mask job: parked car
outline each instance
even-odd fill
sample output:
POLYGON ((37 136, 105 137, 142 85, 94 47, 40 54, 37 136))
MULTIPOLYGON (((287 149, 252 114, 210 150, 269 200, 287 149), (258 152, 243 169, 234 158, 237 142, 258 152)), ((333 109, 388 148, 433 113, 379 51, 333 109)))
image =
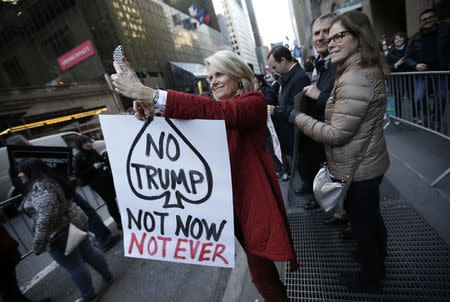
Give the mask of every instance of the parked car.
MULTIPOLYGON (((9 161, 8 156, 7 147, 1 147, 0 150, 0 202, 10 198, 14 196, 14 188, 11 182, 9 175, 9 161)), ((37 146, 45 146, 68 147, 72 147, 75 153, 77 148, 74 148, 74 139, 81 133, 70 131, 46 136, 30 140, 31 144, 37 146)), ((98 153, 102 155, 106 152, 106 148, 105 144, 103 140, 93 141, 93 147, 98 153)))

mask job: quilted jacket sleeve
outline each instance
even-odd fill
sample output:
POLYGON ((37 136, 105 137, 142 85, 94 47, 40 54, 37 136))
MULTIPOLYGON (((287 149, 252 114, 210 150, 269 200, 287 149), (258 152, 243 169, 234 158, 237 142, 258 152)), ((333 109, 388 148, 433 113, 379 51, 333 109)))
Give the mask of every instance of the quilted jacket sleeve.
POLYGON ((303 113, 299 114, 295 119, 296 126, 305 134, 317 141, 334 146, 341 146, 347 144, 357 132, 364 117, 366 116, 370 99, 372 99, 372 91, 369 79, 363 73, 358 70, 352 70, 342 75, 335 88, 336 93, 334 107, 329 124, 317 120, 303 113))
POLYGON ((168 118, 191 119, 204 119, 225 120, 226 129, 243 129, 247 128, 260 127, 266 123, 267 115, 267 106, 265 98, 260 92, 254 91, 247 92, 240 96, 237 96, 230 100, 218 101, 210 98, 189 94, 177 92, 169 90, 165 110, 163 115, 168 118))
POLYGON ((57 192, 49 188, 44 190, 37 194, 33 195, 33 202, 36 213, 35 230, 34 234, 33 247, 35 253, 38 254, 44 252, 50 236, 53 225, 57 224, 59 215, 57 204, 57 192))

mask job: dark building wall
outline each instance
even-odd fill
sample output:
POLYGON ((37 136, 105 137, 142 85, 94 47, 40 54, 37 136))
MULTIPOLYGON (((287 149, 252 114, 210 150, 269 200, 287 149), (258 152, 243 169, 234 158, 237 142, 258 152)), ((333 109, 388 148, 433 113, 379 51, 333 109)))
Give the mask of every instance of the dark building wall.
POLYGON ((366 6, 363 6, 363 12, 368 14, 371 19, 376 34, 378 39, 381 39, 385 35, 389 40, 397 32, 407 32, 406 19, 405 0, 378 0, 376 1, 370 1, 370 11, 365 10, 366 6))
POLYGON ((39 1, 25 0, 10 7, 0 6, 0 16, 7 14, 11 11, 15 12, 16 17, 9 20, 3 24, 0 35, 7 31, 16 33, 9 42, 0 44, 1 64, 1 70, 0 87, 5 88, 11 87, 38 86, 60 81, 67 82, 77 82, 99 78, 104 72, 98 57, 92 57, 63 72, 57 62, 57 58, 87 40, 92 40, 92 36, 85 22, 82 14, 74 0, 43 0, 39 1))
POLYGON ((8 88, 26 86, 40 86, 61 81, 65 83, 86 82, 102 78, 105 72, 114 73, 112 62, 112 51, 119 44, 123 44, 127 58, 137 71, 142 71, 160 83, 162 77, 166 84, 164 88, 171 88, 170 77, 166 75, 168 62, 173 61, 200 63, 208 56, 219 50, 231 48, 223 41, 222 34, 212 27, 219 28, 212 3, 208 1, 198 2, 199 9, 204 7, 206 13, 211 15, 211 26, 203 24, 198 26, 197 30, 186 29, 181 25, 173 24, 172 15, 178 15, 183 19, 187 19, 188 15, 184 14, 192 3, 191 1, 168 1, 146 0, 127 1, 103 0, 22 0, 16 5, 0 2, 0 18, 5 21, 0 28, 0 39, 7 43, 0 44, 0 88, 8 88), (97 54, 63 72, 56 61, 58 57, 86 41, 91 40, 97 54), (164 3, 164 2, 183 9, 183 12, 164 3))

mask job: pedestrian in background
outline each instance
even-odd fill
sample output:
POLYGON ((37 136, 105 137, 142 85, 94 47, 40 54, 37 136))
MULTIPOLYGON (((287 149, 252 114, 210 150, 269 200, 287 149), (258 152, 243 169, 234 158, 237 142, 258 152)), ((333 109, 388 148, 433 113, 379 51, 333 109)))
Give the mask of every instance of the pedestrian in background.
MULTIPOLYGON (((406 50, 406 46, 408 42, 406 33, 398 32, 393 37, 394 45, 389 52, 385 59, 388 64, 391 68, 391 72, 406 72, 410 70, 405 62, 406 50)), ((412 100, 411 89, 411 82, 408 78, 404 81, 401 81, 401 85, 396 89, 401 90, 401 94, 403 98, 407 97, 412 108, 414 107, 414 103, 412 100)), ((403 117, 403 104, 407 100, 401 99, 394 94, 395 110, 397 117, 403 117)), ((388 90, 395 88, 390 86, 390 81, 388 81, 388 90)))
MULTIPOLYGON (((268 105, 276 106, 278 104, 278 100, 277 95, 271 87, 266 82, 263 75, 255 75, 254 80, 255 91, 260 91, 264 96, 266 100, 268 105)), ((271 155, 275 168, 277 177, 280 178, 283 174, 283 170, 282 165, 279 160, 275 154, 272 136, 268 128, 266 134, 266 147, 271 155)), ((273 123, 275 130, 278 126, 274 123, 273 123)))
POLYGON ((393 37, 394 45, 388 53, 386 57, 386 61, 391 67, 391 72, 403 72, 408 71, 408 67, 405 63, 406 47, 408 40, 406 33, 402 32, 397 32, 393 37))
POLYGON ((74 188, 62 178, 51 174, 47 165, 41 160, 34 158, 28 158, 19 163, 19 176, 25 185, 25 196, 20 208, 33 220, 33 251, 37 256, 47 251, 54 260, 68 272, 81 293, 81 298, 75 302, 88 302, 95 301, 97 297, 92 284, 91 276, 86 263, 93 267, 102 277, 106 285, 112 281, 113 277, 109 269, 103 254, 91 244, 87 236, 70 255, 65 255, 65 250, 68 238, 69 223, 82 230, 87 230, 87 217, 84 213, 72 200, 74 188))
MULTIPOLYGON (((18 248, 19 244, 13 239, 2 225, 0 225, 0 293, 1 301, 6 302, 34 302, 24 296, 18 287, 16 275, 16 265, 21 261, 21 256, 18 248)), ((51 302, 50 297, 39 301, 33 300, 36 302, 51 302)))
POLYGON ((270 52, 267 58, 272 71, 280 74, 281 91, 278 97, 279 102, 278 106, 268 105, 268 113, 276 122, 278 126, 278 135, 280 142, 283 155, 283 161, 284 171, 287 175, 281 179, 286 182, 289 178, 290 166, 292 163, 294 140, 294 126, 289 123, 289 114, 294 108, 294 97, 303 90, 303 88, 312 82, 306 72, 301 68, 297 61, 293 59, 290 50, 283 46, 275 46, 270 52))
POLYGON ((351 223, 354 237, 359 248, 355 255, 359 262, 360 270, 357 274, 345 274, 340 277, 341 284, 353 290, 373 292, 380 289, 380 282, 385 276, 384 262, 387 250, 386 245, 387 232, 379 208, 380 197, 379 186, 389 165, 389 158, 384 137, 383 125, 386 103, 386 93, 385 80, 389 74, 389 68, 382 58, 372 25, 366 15, 357 11, 350 11, 334 18, 331 23, 328 48, 331 58, 331 63, 336 67, 336 82, 325 109, 325 122, 320 121, 303 113, 292 112, 291 119, 302 132, 317 141, 324 143, 330 172, 337 181, 346 181, 352 176, 344 204, 344 207, 351 223), (362 161, 353 173, 354 161, 362 161), (365 154, 361 153, 365 148, 365 154))
POLYGON ((116 200, 116 195, 111 171, 104 157, 103 159, 92 146, 92 140, 86 135, 80 135, 75 138, 75 146, 79 152, 75 156, 74 166, 75 174, 82 185, 88 185, 97 192, 104 201, 107 207, 109 213, 116 223, 118 229, 122 230, 122 225, 119 211, 116 200))
MULTIPOLYGON (((406 56, 406 65, 410 68, 418 72, 429 71, 436 71, 449 70, 450 66, 450 25, 446 22, 438 22, 438 17, 435 9, 426 9, 419 14, 420 26, 419 31, 411 37, 407 45, 406 56)), ((441 114, 445 113, 446 98, 448 91, 448 76, 433 75, 428 77, 422 76, 414 76, 414 96, 415 106, 413 106, 413 114, 426 125, 429 122, 439 125, 441 114), (426 101, 428 93, 433 92, 433 98, 434 102, 431 104, 426 101), (428 115, 432 109, 435 117, 431 116, 431 121, 428 121, 428 115), (422 114, 419 118, 420 113, 422 114)))
POLYGON ((139 100, 134 102, 134 108, 138 119, 145 121, 148 116, 154 116, 154 106, 164 107, 163 116, 167 118, 192 119, 216 119, 225 120, 230 157, 231 173, 233 188, 233 201, 235 217, 235 234, 245 251, 253 283, 266 301, 287 301, 286 289, 280 280, 274 261, 290 261, 292 271, 298 268, 283 200, 270 155, 265 146, 267 119, 267 102, 262 94, 254 90, 252 70, 237 55, 229 51, 220 51, 204 60, 208 68, 210 84, 214 99, 200 96, 190 95, 170 90, 166 92, 140 85, 128 62, 122 58, 127 70, 123 73, 115 63, 117 73, 111 76, 117 92, 131 98, 139 100))
MULTIPOLYGON (((88 217, 88 231, 93 233, 99 245, 103 252, 107 251, 117 243, 120 239, 120 235, 112 235, 111 231, 106 227, 101 218, 93 207, 84 199, 78 194, 74 192, 73 200, 85 213, 88 217)), ((18 171, 10 167, 9 172, 10 178, 12 183, 15 188, 15 194, 24 194, 24 185, 18 176, 17 177, 18 171)), ((18 145, 22 146, 31 145, 31 143, 22 135, 18 134, 7 138, 7 145, 18 145)))
MULTIPOLYGON (((330 61, 327 42, 329 28, 334 15, 332 14, 325 14, 317 18, 314 23, 312 31, 314 48, 318 54, 314 61, 318 80, 314 83, 303 88, 305 94, 304 101, 305 114, 313 117, 320 121, 324 120, 324 112, 326 103, 334 86, 334 69, 330 61)), ((298 171, 303 182, 302 187, 295 190, 295 194, 305 194, 312 193, 314 178, 321 166, 325 161, 325 154, 323 144, 314 140, 308 136, 300 133, 301 137, 299 140, 299 153, 300 151, 298 171)), ((313 196, 304 207, 307 211, 320 207, 313 196)))

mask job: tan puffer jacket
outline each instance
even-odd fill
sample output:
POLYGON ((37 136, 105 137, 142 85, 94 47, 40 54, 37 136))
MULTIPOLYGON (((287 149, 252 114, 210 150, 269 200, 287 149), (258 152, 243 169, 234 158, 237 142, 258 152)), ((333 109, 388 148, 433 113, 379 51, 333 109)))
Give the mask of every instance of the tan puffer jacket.
POLYGON ((335 86, 327 102, 325 110, 325 122, 321 122, 309 116, 302 113, 295 118, 295 123, 303 133, 324 144, 328 163, 331 174, 339 180, 345 180, 350 174, 354 163, 360 155, 364 157, 353 177, 353 181, 359 181, 368 180, 383 175, 389 167, 389 158, 386 147, 383 130, 383 119, 385 112, 387 98, 383 74, 379 68, 362 68, 356 66, 360 59, 360 54, 355 54, 347 59, 337 72, 335 86), (361 153, 367 141, 369 144, 365 154, 361 153), (375 128, 371 136, 370 135, 375 123, 375 128))

